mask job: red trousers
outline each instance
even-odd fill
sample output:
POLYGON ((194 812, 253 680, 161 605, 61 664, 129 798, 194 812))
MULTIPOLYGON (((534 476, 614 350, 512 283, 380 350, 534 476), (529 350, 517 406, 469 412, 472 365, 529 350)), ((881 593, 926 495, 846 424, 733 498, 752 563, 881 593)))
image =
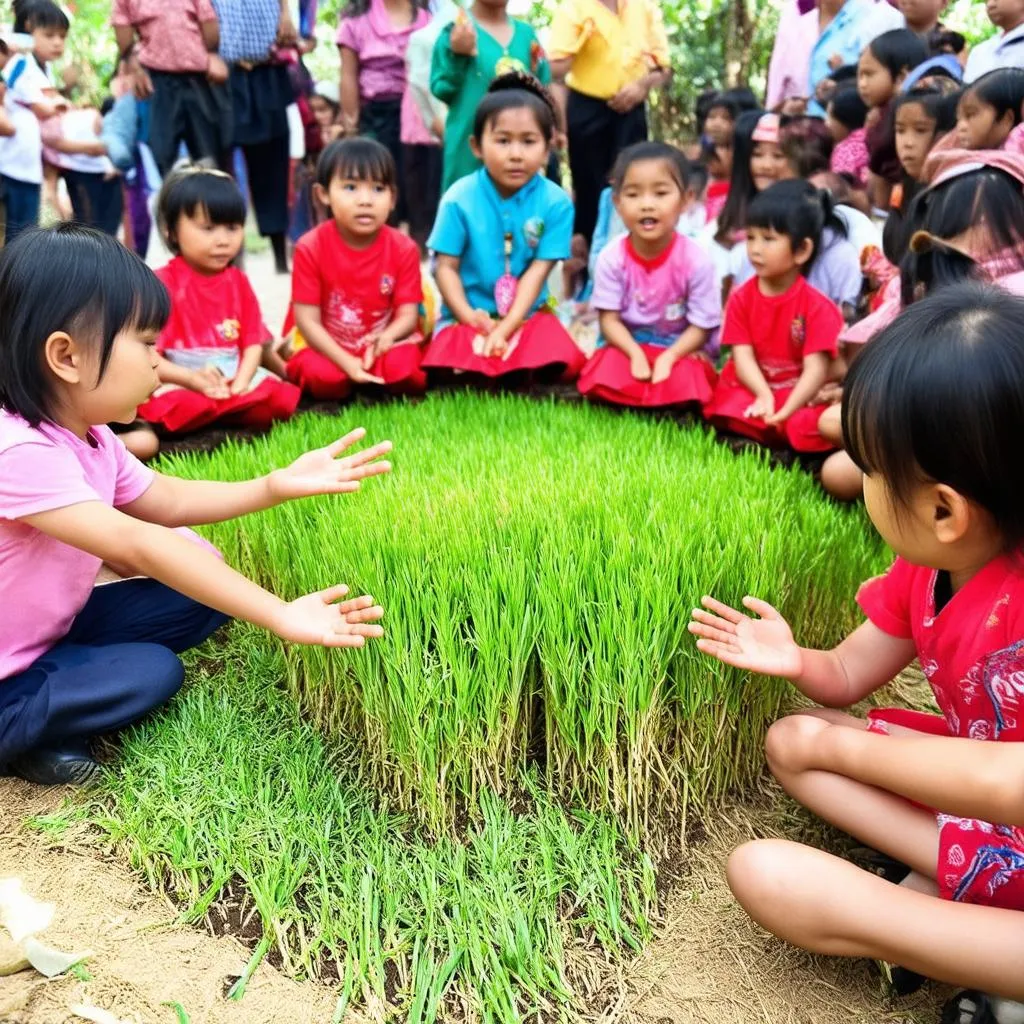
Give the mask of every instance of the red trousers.
POLYGON ((472 347, 479 333, 473 326, 459 324, 450 326, 436 333, 428 348, 422 364, 425 368, 456 370, 494 378, 518 371, 533 371, 549 368, 560 370, 563 379, 575 379, 586 358, 554 314, 539 311, 531 316, 510 341, 510 351, 507 357, 477 355, 472 347))
MULTIPOLYGON (((286 363, 288 378, 314 399, 323 401, 342 400, 351 393, 354 383, 340 368, 320 353, 308 347, 300 350, 286 363)), ((377 359, 369 372, 383 379, 385 389, 394 394, 419 395, 426 391, 426 376, 420 367, 423 353, 421 344, 406 342, 394 346, 377 359)))
MULTIPOLYGON (((716 428, 751 438, 769 447, 789 447, 798 452, 815 453, 832 451, 837 446, 820 435, 818 421, 828 405, 813 405, 797 410, 781 425, 767 425, 761 417, 753 418, 745 416, 746 409, 755 401, 755 397, 747 388, 723 374, 716 387, 712 399, 704 408, 704 415, 716 428)), ((773 389, 777 409, 781 408, 792 392, 792 388, 773 389)))
POLYGON ((288 419, 294 414, 301 396, 299 389, 287 382, 274 379, 266 379, 250 392, 224 399, 214 399, 185 388, 175 388, 153 397, 138 409, 139 416, 170 434, 186 433, 198 430, 213 423, 259 431, 267 430, 273 422, 288 419))
MULTIPOLYGON (((655 408, 697 403, 703 405, 711 400, 718 375, 709 360, 702 355, 692 354, 677 360, 668 379, 658 384, 638 380, 632 376, 629 357, 618 349, 608 345, 597 350, 587 362, 579 376, 578 389, 586 398, 632 407, 655 408)), ((640 344, 652 368, 656 359, 665 349, 655 345, 640 344)))

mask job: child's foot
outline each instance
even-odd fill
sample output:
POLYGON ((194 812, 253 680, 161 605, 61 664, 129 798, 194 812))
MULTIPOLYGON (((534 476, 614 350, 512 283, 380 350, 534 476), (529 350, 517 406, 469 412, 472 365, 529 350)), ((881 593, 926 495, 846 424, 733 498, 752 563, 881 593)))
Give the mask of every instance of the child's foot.
POLYGON ((12 774, 38 785, 66 785, 83 786, 97 781, 100 775, 100 765, 92 758, 86 748, 59 750, 36 750, 22 755, 11 762, 9 768, 12 774))

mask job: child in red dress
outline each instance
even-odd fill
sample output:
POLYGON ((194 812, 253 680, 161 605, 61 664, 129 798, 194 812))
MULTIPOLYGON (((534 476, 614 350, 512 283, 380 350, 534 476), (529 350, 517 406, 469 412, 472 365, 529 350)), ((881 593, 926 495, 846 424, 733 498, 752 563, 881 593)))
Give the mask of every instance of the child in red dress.
MULTIPOLYGON (((850 455, 865 473, 864 500, 871 520, 898 557, 888 573, 863 585, 857 599, 868 620, 830 652, 800 648, 780 614, 762 600, 743 598, 754 619, 706 596, 690 625, 701 651, 740 669, 789 679, 807 697, 825 707, 784 717, 770 728, 766 743, 769 766, 789 794, 837 827, 905 866, 900 886, 819 850, 777 839, 751 843, 734 852, 727 868, 730 885, 747 912, 771 932, 814 952, 886 960, 934 979, 961 984, 1011 1000, 1024 1000, 1024 626, 1024 503, 1019 446, 1024 426, 1024 300, 990 284, 960 283, 941 290, 910 307, 857 357, 846 378, 842 426, 850 455), (936 716, 895 709, 872 710, 866 721, 834 709, 850 707, 884 685, 917 657, 942 713, 936 716)), ((1005 1020, 1004 1015, 971 1016, 988 999, 973 991, 957 1000, 942 1020, 1005 1020)))
POLYGON ((721 344, 732 347, 732 357, 724 368, 712 399, 704 407, 705 416, 718 428, 747 436, 767 445, 788 446, 803 452, 828 451, 836 446, 819 434, 816 424, 825 407, 811 404, 825 381, 844 320, 838 307, 804 279, 819 248, 822 228, 828 218, 830 200, 804 181, 792 180, 777 183, 758 195, 751 204, 747 219, 747 249, 757 275, 733 292, 726 306, 721 344))
POLYGON ((171 176, 165 184, 158 205, 161 228, 174 258, 157 273, 171 297, 171 316, 158 339, 160 387, 139 410, 139 416, 171 435, 198 430, 212 423, 263 430, 295 413, 301 391, 260 367, 264 345, 271 340, 250 282, 242 271, 231 265, 243 243, 245 212, 244 200, 233 179, 219 171, 195 168, 171 176))
POLYGON ((377 385, 397 394, 420 394, 426 389, 426 376, 420 368, 422 335, 418 329, 419 305, 423 296, 418 247, 409 238, 386 224, 396 202, 396 173, 393 158, 383 145, 366 137, 334 141, 324 151, 317 167, 316 197, 330 208, 332 218, 306 234, 298 243, 293 257, 293 321, 306 345, 287 361, 287 376, 313 398, 338 401, 347 397, 355 385, 377 385))

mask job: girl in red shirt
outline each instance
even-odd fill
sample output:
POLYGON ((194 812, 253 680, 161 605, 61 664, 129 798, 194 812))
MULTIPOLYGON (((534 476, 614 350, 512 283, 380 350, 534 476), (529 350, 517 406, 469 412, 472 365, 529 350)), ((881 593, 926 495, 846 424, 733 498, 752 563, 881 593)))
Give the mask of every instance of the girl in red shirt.
POLYGON ((747 249, 756 275, 733 292, 726 307, 720 344, 732 347, 732 356, 723 371, 710 402, 705 405, 705 416, 717 427, 774 446, 788 446, 803 452, 826 451, 836 447, 819 434, 816 424, 825 406, 810 405, 827 378, 830 359, 837 354, 837 340, 844 322, 838 306, 808 283, 805 276, 816 255, 824 226, 832 221, 831 200, 802 180, 782 181, 760 193, 751 204, 747 217, 747 249))
POLYGON ((393 158, 383 145, 367 137, 334 141, 324 150, 318 165, 315 189, 318 200, 330 208, 332 218, 303 236, 293 256, 292 310, 285 325, 286 336, 294 323, 304 345, 287 363, 288 378, 318 400, 339 400, 347 397, 354 385, 377 385, 399 394, 420 394, 426 389, 426 375, 420 368, 422 335, 419 330, 419 306, 423 297, 418 246, 386 222, 396 206, 396 170, 393 158))
POLYGON ((1024 300, 990 284, 960 282, 919 301, 888 326, 851 366, 844 395, 843 428, 849 452, 863 472, 867 514, 897 557, 888 573, 863 585, 857 598, 867 620, 831 651, 800 648, 779 612, 761 600, 743 598, 755 619, 705 596, 690 625, 701 651, 739 669, 788 679, 820 708, 802 710, 773 724, 765 741, 769 765, 787 793, 838 828, 892 860, 885 878, 822 851, 779 839, 749 843, 732 854, 728 867, 729 884, 748 914, 776 935, 817 953, 881 959, 934 979, 970 987, 947 1010, 942 1020, 1011 1020, 993 997, 1024 1001, 1024 956, 1021 944, 1024 898, 1024 479, 1019 471, 1024 417, 1024 300), (877 691, 917 658, 942 714, 878 708, 863 719, 841 711, 877 691))
POLYGON ((192 168, 169 177, 157 202, 160 227, 174 258, 157 273, 171 297, 171 316, 158 339, 160 388, 138 411, 141 417, 171 435, 198 430, 212 423, 262 430, 293 415, 301 396, 300 390, 260 367, 265 344, 273 339, 264 323, 253 288, 244 273, 232 264, 243 243, 245 212, 244 199, 232 178, 220 171, 192 168))

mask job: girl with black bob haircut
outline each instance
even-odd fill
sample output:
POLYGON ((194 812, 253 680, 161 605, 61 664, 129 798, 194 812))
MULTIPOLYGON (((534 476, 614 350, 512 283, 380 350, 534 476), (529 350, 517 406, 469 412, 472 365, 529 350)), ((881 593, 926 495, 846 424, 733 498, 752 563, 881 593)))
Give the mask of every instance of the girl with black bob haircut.
POLYGON ((548 89, 532 76, 521 72, 513 71, 500 76, 494 80, 476 110, 473 125, 473 138, 479 146, 486 129, 503 111, 525 108, 533 113, 545 142, 550 147, 553 140, 558 120, 555 103, 548 89))
POLYGON ((779 719, 767 732, 765 747, 768 766, 788 794, 835 827, 899 864, 884 877, 810 845, 767 839, 744 844, 728 859, 727 880, 738 901, 758 924, 790 943, 815 953, 886 961, 936 980, 967 988, 946 1006, 942 1021, 1019 1021, 1024 993, 1019 940, 1024 898, 1024 687, 1024 478, 1020 472, 1024 414, 1024 301, 992 285, 962 283, 928 297, 907 310, 870 343, 849 370, 843 404, 843 426, 851 454, 863 470, 867 514, 896 557, 888 572, 861 585, 856 598, 865 620, 830 651, 804 648, 777 609, 749 595, 739 610, 705 596, 690 625, 701 652, 739 670, 786 678, 815 705, 779 719), (865 717, 848 711, 904 670, 916 658, 924 668, 941 714, 875 706, 865 717))
POLYGON ((316 179, 321 188, 328 191, 332 182, 337 178, 381 183, 397 194, 397 175, 395 162, 389 151, 374 139, 362 137, 335 140, 325 148, 317 164, 316 179))
POLYGON ((988 166, 956 175, 920 193, 911 205, 905 230, 906 248, 900 264, 903 306, 908 306, 922 295, 969 278, 984 276, 999 279, 1024 270, 1024 198, 1021 181, 1002 170, 988 166))
POLYGON ((1001 149, 1013 129, 1021 123, 1024 100, 1024 68, 1005 67, 993 70, 975 80, 961 93, 957 110, 957 134, 959 146, 969 149, 1001 149))
POLYGON ((723 207, 718 217, 715 238, 720 244, 728 248, 734 243, 736 233, 743 230, 746 225, 747 210, 752 200, 757 194, 751 171, 751 159, 755 146, 753 134, 764 111, 758 109, 743 112, 737 117, 733 138, 733 157, 729 191, 723 207))
POLYGON ((166 179, 157 201, 158 228, 170 251, 176 255, 181 252, 176 232, 181 219, 203 217, 212 225, 221 226, 244 225, 246 218, 245 200, 234 179, 225 173, 201 167, 189 167, 175 172, 166 179))
POLYGON ((894 510, 903 515, 911 514, 916 488, 925 483, 946 485, 984 511, 1005 552, 1019 552, 1024 542, 1024 478, 1019 471, 1024 422, 1024 299, 990 283, 961 281, 916 302, 862 350, 846 377, 841 422, 848 454, 865 474, 883 479, 894 510))
POLYGON ((362 478, 388 471, 388 464, 374 461, 391 448, 387 442, 340 459, 365 433, 359 430, 253 482, 184 481, 151 471, 135 460, 105 424, 130 421, 158 384, 155 339, 170 315, 167 291, 141 260, 109 236, 74 224, 26 232, 0 253, 0 563, 0 765, 3 771, 39 784, 84 784, 99 776, 90 748, 91 737, 123 728, 167 701, 182 685, 185 670, 177 654, 202 642, 231 616, 250 621, 289 641, 314 645, 358 647, 383 633, 376 621, 383 613, 370 597, 341 601, 348 588, 337 586, 286 603, 226 565, 214 550, 183 527, 225 520, 300 497, 357 490, 362 478), (126 578, 96 587, 102 564, 116 565, 126 578))
POLYGON ((806 239, 812 243, 811 256, 801 265, 801 272, 805 277, 809 274, 820 251, 823 231, 828 227, 837 235, 845 237, 847 228, 835 212, 832 196, 826 190, 820 190, 801 178, 781 181, 757 195, 749 207, 746 223, 747 228, 768 229, 788 237, 795 251, 806 239))

